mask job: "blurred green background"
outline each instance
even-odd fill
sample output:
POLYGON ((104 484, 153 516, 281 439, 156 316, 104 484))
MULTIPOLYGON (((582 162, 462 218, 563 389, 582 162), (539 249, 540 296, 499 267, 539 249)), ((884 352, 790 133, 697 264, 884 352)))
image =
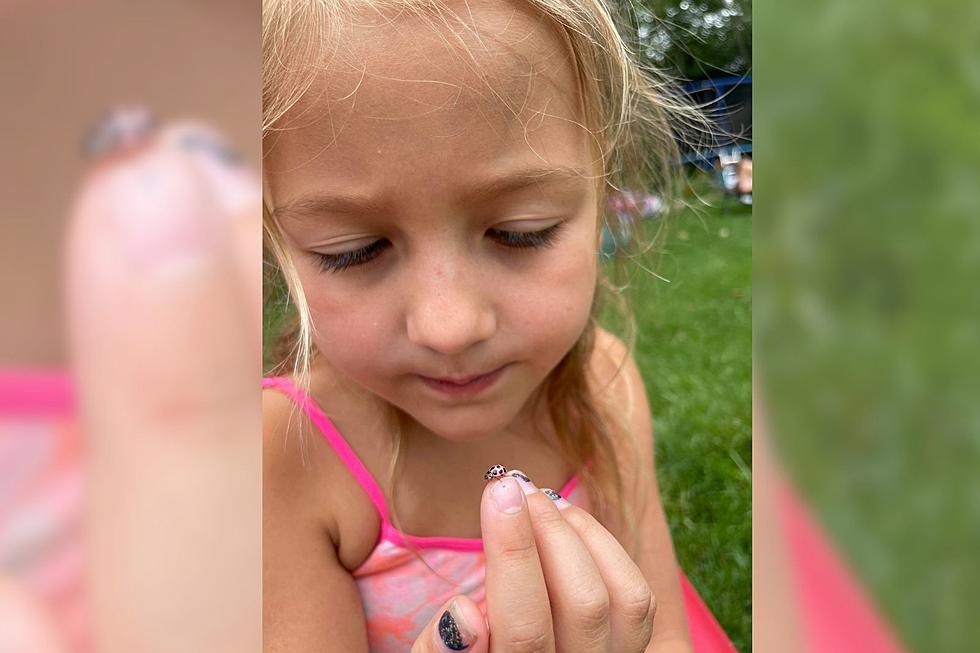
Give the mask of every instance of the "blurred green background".
POLYGON ((856 574, 866 584, 886 617, 911 650, 926 653, 980 650, 980 626, 974 601, 980 578, 980 316, 977 285, 980 270, 980 4, 964 2, 850 2, 833 0, 817 3, 766 3, 755 8, 755 87, 755 337, 761 395, 775 450, 856 574))

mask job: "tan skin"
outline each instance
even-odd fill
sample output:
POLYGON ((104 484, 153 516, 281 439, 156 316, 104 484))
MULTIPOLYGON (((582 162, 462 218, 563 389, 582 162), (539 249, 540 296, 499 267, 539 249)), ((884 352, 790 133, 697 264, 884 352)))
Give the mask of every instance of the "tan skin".
MULTIPOLYGON (((624 531, 611 521, 601 527, 579 508, 559 509, 539 491, 528 495, 515 516, 496 513, 489 495, 501 483, 486 485, 481 475, 491 463, 519 466, 540 487, 559 488, 577 471, 556 455, 551 425, 530 399, 587 327, 596 280, 598 183, 587 172, 592 164, 588 137, 583 131, 575 80, 560 39, 519 3, 469 2, 476 67, 494 81, 494 94, 486 94, 486 79, 458 66, 461 51, 447 51, 445 36, 408 19, 374 22, 366 16, 339 50, 348 58, 326 69, 267 144, 265 186, 309 302, 319 353, 310 391, 389 496, 390 438, 378 402, 395 404, 409 416, 396 506, 402 530, 416 536, 483 537, 487 558, 488 634, 471 601, 461 600, 464 617, 479 631, 474 653, 532 651, 624 653, 688 651, 685 618, 670 539, 654 480, 652 454, 630 473, 635 457, 623 450, 623 472, 642 479, 630 501, 648 507, 638 525, 644 549, 635 553, 635 564, 612 535, 624 531), (448 400, 429 391, 418 376, 482 374, 501 365, 507 367, 496 386, 472 400, 448 400), (557 226, 559 234, 549 246, 517 250, 501 243, 500 232, 524 235, 557 226), (368 261, 342 268, 324 268, 319 261, 376 247, 368 261), (650 645, 650 590, 658 605, 650 645), (547 588, 572 588, 550 602, 547 588), (501 98, 521 110, 516 117, 502 105, 501 98)), ((267 651, 367 651, 361 601, 350 573, 368 557, 381 525, 373 505, 321 437, 307 435, 304 467, 298 417, 290 423, 291 403, 268 391, 263 400, 265 431, 264 528, 265 640, 267 651)), ((642 382, 631 357, 617 377, 625 352, 620 342, 600 331, 590 370, 594 389, 610 386, 602 396, 624 414, 631 404, 636 451, 653 452, 652 425, 642 382)), ((413 653, 439 651, 429 626, 416 641, 413 653)))

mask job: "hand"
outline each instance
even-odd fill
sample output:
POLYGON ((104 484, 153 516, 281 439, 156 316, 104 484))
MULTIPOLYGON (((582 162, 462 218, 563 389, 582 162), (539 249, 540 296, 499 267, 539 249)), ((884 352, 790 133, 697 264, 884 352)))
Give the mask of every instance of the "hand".
POLYGON ((655 606, 654 597, 642 573, 614 537, 589 514, 563 499, 553 500, 531 483, 518 469, 488 485, 482 497, 481 518, 486 560, 487 621, 472 600, 460 595, 441 607, 416 641, 411 653, 449 653, 458 649, 474 653, 642 653, 650 642, 655 606))
POLYGON ((586 512, 563 499, 555 501, 534 486, 522 473, 516 470, 485 488, 481 509, 482 530, 487 560, 486 584, 488 616, 492 653, 530 652, 585 653, 641 653, 650 641, 655 610, 655 600, 643 574, 612 535, 586 512))

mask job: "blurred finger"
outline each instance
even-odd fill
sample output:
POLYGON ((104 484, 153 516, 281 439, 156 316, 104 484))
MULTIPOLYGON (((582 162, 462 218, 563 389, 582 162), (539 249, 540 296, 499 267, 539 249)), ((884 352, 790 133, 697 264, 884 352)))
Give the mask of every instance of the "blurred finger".
POLYGON ((98 651, 195 651, 246 650, 259 640, 261 619, 260 558, 260 338, 255 324, 261 300, 244 287, 232 226, 222 206, 216 182, 203 174, 189 155, 157 136, 96 167, 84 185, 71 220, 67 284, 73 363, 82 425, 89 442, 91 579, 95 644, 98 651))

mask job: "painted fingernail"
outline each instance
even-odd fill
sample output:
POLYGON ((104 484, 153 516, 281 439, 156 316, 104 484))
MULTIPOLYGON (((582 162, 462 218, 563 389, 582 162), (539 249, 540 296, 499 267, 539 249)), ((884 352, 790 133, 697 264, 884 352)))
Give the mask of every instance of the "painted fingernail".
POLYGON ((525 503, 525 496, 516 480, 509 477, 503 477, 494 483, 490 490, 490 496, 496 507, 500 512, 507 514, 514 514, 521 511, 525 503))
POLYGON ((566 508, 573 505, 565 499, 557 492, 548 488, 543 488, 542 492, 552 500, 559 509, 566 508))
POLYGON ((529 495, 537 491, 537 488, 528 476, 519 470, 513 470, 507 473, 508 475, 518 480, 520 486, 525 495, 529 495))
POLYGON ((155 114, 146 107, 135 105, 117 107, 109 111, 83 139, 82 150, 85 156, 92 159, 104 157, 111 153, 122 151, 146 141, 159 124, 155 114))
POLYGON ((225 165, 235 167, 241 165, 243 161, 242 156, 216 133, 202 128, 187 130, 177 136, 176 143, 179 147, 193 153, 201 153, 225 165))
POLYGON ((438 625, 440 638, 447 648, 454 651, 466 650, 476 639, 467 627, 465 622, 461 615, 456 601, 453 601, 441 617, 438 625))
POLYGON ((190 123, 173 128, 164 134, 164 138, 177 149, 189 155, 195 162, 214 193, 217 202, 223 210, 225 215, 236 216, 243 212, 254 210, 256 216, 261 209, 262 183, 258 172, 245 164, 243 158, 226 140, 219 131, 204 123, 190 123))

